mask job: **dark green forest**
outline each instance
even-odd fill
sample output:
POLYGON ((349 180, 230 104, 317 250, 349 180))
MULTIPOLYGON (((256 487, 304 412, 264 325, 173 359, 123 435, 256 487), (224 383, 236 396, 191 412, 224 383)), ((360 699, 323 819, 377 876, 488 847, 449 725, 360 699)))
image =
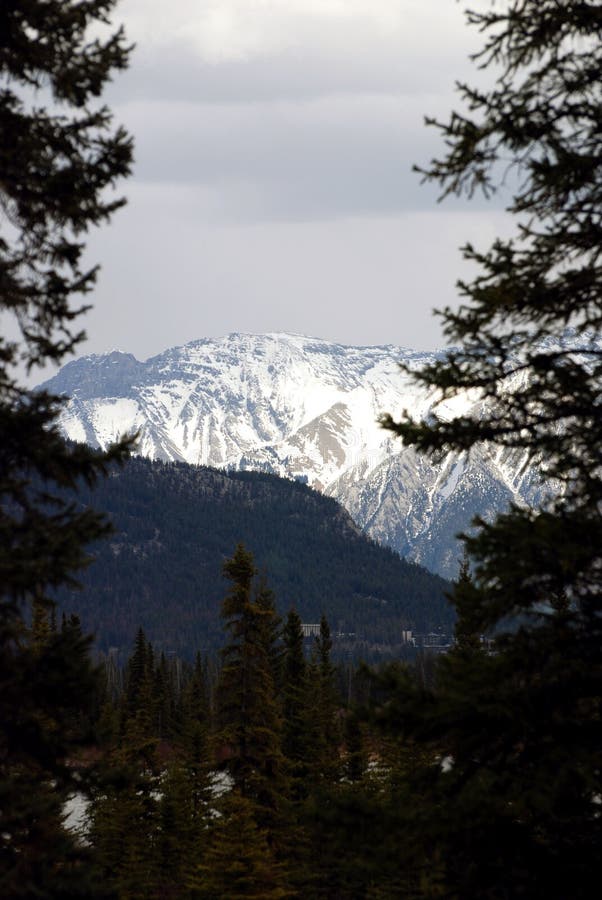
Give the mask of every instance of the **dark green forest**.
POLYGON ((259 570, 268 572, 281 615, 294 605, 305 623, 317 623, 326 612, 335 632, 349 636, 340 644, 355 656, 400 653, 403 629, 423 633, 438 629, 451 633, 454 613, 445 595, 449 583, 373 542, 362 533, 339 504, 302 484, 257 472, 230 473, 178 463, 162 463, 133 457, 123 469, 116 468, 92 489, 80 488, 79 502, 105 511, 114 525, 113 536, 91 547, 95 560, 81 576, 84 590, 61 594, 60 604, 67 612, 77 611, 87 631, 95 633, 100 650, 112 646, 127 649, 140 625, 155 645, 191 659, 196 651, 216 650, 222 639, 219 612, 223 590, 221 564, 240 540, 253 552, 259 570))
MULTIPOLYGON (((299 612, 301 581, 286 584, 284 552, 270 554, 267 531, 284 527, 314 582, 318 578, 290 497, 327 506, 313 527, 352 565, 361 539, 337 507, 292 484, 279 500, 281 520, 268 527, 266 506, 248 500, 273 488, 271 479, 199 472, 236 499, 231 515, 251 532, 214 548, 222 556, 212 577, 204 566, 191 577, 190 603, 198 603, 207 580, 221 573, 219 654, 186 656, 165 652, 158 618, 136 632, 125 667, 109 652, 99 665, 75 610, 63 616, 56 606, 57 591, 86 602, 75 589, 94 551, 100 571, 122 552, 130 554, 128 572, 173 539, 148 524, 149 486, 161 470, 174 493, 182 470, 130 461, 131 440, 102 452, 64 442, 57 423, 62 399, 28 387, 22 373, 69 356, 84 338, 79 323, 98 270, 85 265, 83 235, 112 216, 125 201, 108 193, 132 168, 132 140, 99 99, 109 79, 127 66, 130 50, 123 30, 107 28, 115 0, 9 0, 0 5, 0 309, 13 334, 0 340, 0 896, 9 900, 320 898, 327 900, 568 900, 592 900, 599 895, 602 777, 602 358, 597 337, 602 331, 602 3, 598 0, 505 0, 481 5, 465 14, 482 41, 473 61, 486 71, 482 88, 459 82, 460 105, 445 121, 426 120, 441 133, 444 154, 419 171, 445 195, 506 194, 516 233, 483 250, 465 245, 474 280, 459 283, 459 306, 440 313, 452 349, 410 376, 438 390, 443 402, 468 389, 488 400, 481 418, 440 416, 435 405, 426 421, 383 416, 383 425, 424 454, 467 450, 481 441, 519 451, 562 489, 537 510, 513 507, 465 537, 466 556, 453 589, 454 643, 444 655, 371 667, 336 664, 333 637, 351 604, 358 630, 392 578, 386 560, 423 578, 413 597, 391 596, 391 629, 421 608, 426 576, 368 544, 366 562, 351 575, 332 624, 322 615, 314 642, 303 642, 299 612), (146 475, 132 480, 134 544, 118 544, 128 525, 115 510, 116 534, 106 516, 91 509, 129 471, 146 475), (64 811, 76 799, 89 814, 84 835, 68 827, 64 811), (499 390, 507 377, 519 374, 516 390, 499 390), (267 544, 256 548, 254 538, 264 528, 267 544)), ((308 611, 317 619, 342 576, 329 578, 327 557, 308 611)), ((189 506, 172 502, 167 489, 161 503, 175 508, 174 541, 195 543, 182 516, 189 506)), ((116 598, 114 625, 122 636, 126 602, 116 598)), ((147 600, 135 578, 126 588, 142 610, 147 600)))
MULTIPOLYGON (((390 735, 377 717, 391 690, 384 679, 365 668, 334 663, 332 631, 325 615, 320 618, 319 631, 310 641, 304 639, 298 611, 291 609, 284 620, 277 616, 274 592, 255 566, 252 555, 240 544, 223 564, 222 601, 220 605, 221 647, 217 658, 198 653, 192 663, 159 651, 139 628, 124 667, 112 652, 98 667, 89 702, 70 723, 82 738, 79 761, 94 776, 90 793, 78 831, 92 855, 94 871, 109 896, 211 898, 308 896, 314 898, 352 898, 360 896, 393 896, 401 888, 413 890, 422 876, 409 848, 402 872, 391 826, 396 823, 395 804, 406 802, 406 769, 426 775, 440 764, 437 754, 390 735)), ((60 638, 82 636, 78 617, 63 618, 60 625, 38 605, 27 640, 40 651, 60 638)), ((434 667, 421 665, 384 670, 402 675, 416 691, 425 689, 434 667)))

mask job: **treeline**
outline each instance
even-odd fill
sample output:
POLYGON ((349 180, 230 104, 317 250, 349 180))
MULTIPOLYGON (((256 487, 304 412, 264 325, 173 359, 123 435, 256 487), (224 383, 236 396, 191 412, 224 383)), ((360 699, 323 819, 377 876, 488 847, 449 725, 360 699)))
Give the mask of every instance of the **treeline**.
MULTIPOLYGON (((458 615, 453 646, 443 657, 420 659, 415 666, 392 662, 376 670, 335 666, 329 625, 325 618, 308 654, 298 613, 292 608, 283 622, 277 614, 274 594, 242 544, 222 568, 231 585, 220 607, 226 638, 218 660, 199 654, 192 664, 156 650, 140 628, 125 670, 109 654, 94 676, 86 659, 89 648, 76 616, 54 622, 46 604, 35 603, 32 623, 20 646, 21 664, 14 677, 26 679, 37 700, 35 747, 72 746, 60 759, 76 776, 87 819, 79 844, 70 849, 54 781, 37 778, 35 761, 24 755, 13 758, 15 797, 4 816, 12 859, 6 896, 28 896, 31 885, 59 886, 64 881, 71 897, 190 900, 303 897, 312 900, 388 900, 392 898, 584 898, 595 896, 586 875, 596 869, 599 833, 598 706, 583 699, 589 664, 568 652, 573 643, 573 615, 565 596, 533 626, 519 625, 483 643, 473 611, 479 590, 465 560, 453 592, 458 615), (558 690, 558 679, 568 666, 574 691, 558 690), (61 661, 60 697, 49 676, 61 661), (26 853, 20 856, 20 834, 26 835, 26 853), (44 836, 35 841, 38 821, 44 836)), ((30 721, 28 709, 13 704, 9 732, 30 721)))
MULTIPOLYGON (((193 665, 157 652, 140 628, 125 672, 119 669, 110 655, 104 662, 91 724, 96 736, 97 778, 89 808, 85 838, 91 847, 98 878, 118 900, 159 897, 192 898, 284 897, 343 898, 389 896, 409 874, 400 872, 395 854, 384 864, 393 847, 379 823, 385 806, 393 802, 404 767, 411 765, 415 750, 380 738, 350 710, 349 698, 366 703, 370 692, 366 674, 346 672, 347 696, 343 699, 341 680, 333 661, 330 628, 324 615, 310 652, 306 652, 300 617, 292 608, 283 623, 276 614, 274 593, 258 574, 251 555, 240 544, 223 568, 231 586, 221 606, 226 638, 219 664, 198 654, 193 665)), ((35 633, 44 633, 38 621, 35 633)))
MULTIPOLYGON (((242 544, 222 568, 231 585, 220 607, 226 640, 218 659, 198 654, 192 664, 156 650, 140 628, 126 666, 121 668, 111 653, 101 661, 92 701, 73 718, 79 734, 88 733, 88 750, 81 750, 77 764, 93 774, 91 794, 79 798, 86 810, 82 839, 87 846, 87 877, 117 900, 145 898, 185 898, 189 900, 302 897, 318 900, 389 897, 403 890, 409 897, 424 876, 422 866, 401 864, 398 823, 401 802, 406 815, 410 793, 409 773, 436 760, 436 754, 379 728, 375 713, 390 688, 367 671, 334 665, 329 621, 322 615, 319 634, 307 642, 297 610, 291 609, 283 622, 276 612, 275 596, 242 544)), ((30 639, 39 647, 49 646, 58 631, 45 606, 35 606, 30 639)), ((73 616, 62 621, 60 632, 82 641, 79 620, 73 616)), ((412 670, 398 668, 417 685, 425 683, 412 670)))
POLYGON ((114 468, 109 478, 98 481, 92 489, 82 484, 79 497, 82 507, 103 508, 113 521, 114 535, 93 548, 95 561, 80 577, 85 589, 81 592, 62 590, 58 598, 64 609, 77 609, 86 630, 95 634, 99 649, 130 647, 140 624, 154 645, 193 661, 196 650, 215 652, 221 645, 220 605, 223 589, 220 567, 239 540, 252 549, 259 571, 268 571, 281 615, 294 605, 305 622, 318 622, 323 609, 327 609, 332 631, 353 635, 363 658, 373 653, 399 655, 403 630, 426 632, 442 626, 450 631, 454 613, 445 596, 450 584, 374 542, 361 532, 338 503, 296 482, 256 472, 228 473, 209 468, 132 458, 123 469, 114 468))

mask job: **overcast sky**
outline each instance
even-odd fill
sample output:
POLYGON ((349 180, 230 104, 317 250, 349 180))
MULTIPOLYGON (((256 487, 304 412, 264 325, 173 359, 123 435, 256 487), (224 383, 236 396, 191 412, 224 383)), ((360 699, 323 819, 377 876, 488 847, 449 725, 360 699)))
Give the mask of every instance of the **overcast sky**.
POLYGON ((486 244, 505 226, 500 206, 455 201, 437 205, 435 188, 422 185, 411 164, 425 163, 442 148, 437 131, 423 127, 424 114, 444 116, 455 104, 454 79, 478 77, 467 55, 478 46, 479 35, 464 24, 463 4, 450 0, 170 0, 120 0, 113 20, 125 23, 129 40, 137 44, 129 71, 117 77, 105 96, 119 121, 135 135, 135 175, 121 185, 129 205, 89 239, 89 259, 103 265, 92 311, 86 319, 89 339, 82 352, 100 352, 116 347, 145 358, 175 344, 234 331, 293 331, 351 344, 394 344, 427 349, 444 344, 431 309, 456 302, 455 280, 466 272, 458 248, 467 239, 486 244))

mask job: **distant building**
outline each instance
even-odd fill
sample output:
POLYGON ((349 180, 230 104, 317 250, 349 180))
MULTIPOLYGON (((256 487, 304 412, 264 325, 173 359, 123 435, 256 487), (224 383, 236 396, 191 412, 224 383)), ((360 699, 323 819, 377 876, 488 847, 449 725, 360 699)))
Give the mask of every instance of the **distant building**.
POLYGON ((308 624, 302 623, 301 626, 304 638, 320 635, 320 624, 308 624))
POLYGON ((430 632, 430 633, 423 635, 422 644, 425 647, 437 647, 437 648, 449 646, 450 642, 449 638, 447 635, 435 632, 430 632))
POLYGON ((413 640, 414 646, 424 649, 436 654, 444 653, 450 650, 453 645, 453 636, 440 632, 431 632, 424 634, 418 634, 414 635, 413 640))

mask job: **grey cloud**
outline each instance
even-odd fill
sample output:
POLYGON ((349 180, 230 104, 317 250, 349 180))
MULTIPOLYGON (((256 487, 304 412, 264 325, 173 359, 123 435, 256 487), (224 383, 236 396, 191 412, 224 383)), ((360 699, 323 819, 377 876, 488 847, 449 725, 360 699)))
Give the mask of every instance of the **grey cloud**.
POLYGON ((107 95, 112 104, 127 99, 159 101, 172 100, 206 103, 275 102, 285 100, 306 100, 335 94, 372 93, 410 95, 451 90, 450 69, 457 75, 470 69, 465 56, 454 44, 437 48, 414 41, 408 46, 369 34, 352 46, 294 46, 247 60, 227 60, 216 63, 205 62, 190 43, 184 41, 134 50, 131 68, 117 78, 107 95))
POLYGON ((169 346, 197 338, 235 331, 296 331, 350 343, 395 343, 418 347, 439 347, 444 342, 430 309, 456 303, 455 279, 468 273, 457 248, 467 239, 485 247, 503 228, 501 213, 416 212, 382 218, 342 218, 336 221, 218 225, 203 223, 198 213, 207 201, 205 189, 179 185, 139 185, 130 191, 130 205, 116 217, 112 226, 92 235, 88 259, 103 262, 93 310, 86 323, 93 338, 88 351, 102 351, 118 345, 143 359, 169 346))
POLYGON ((108 98, 136 139, 136 180, 140 182, 176 182, 207 187, 207 202, 200 214, 221 221, 307 220, 350 215, 391 215, 402 210, 432 207, 438 194, 435 186, 421 186, 411 167, 415 163, 425 164, 442 149, 437 133, 423 127, 424 114, 446 116, 454 100, 449 68, 468 67, 464 46, 437 21, 424 40, 418 40, 409 15, 407 28, 378 29, 368 15, 330 23, 319 17, 291 17, 286 41, 249 59, 207 62, 188 39, 143 46, 135 53, 130 71, 116 81, 108 98))
POLYGON ((135 177, 119 188, 129 196, 130 205, 118 213, 110 227, 90 235, 88 259, 103 265, 87 326, 93 338, 85 349, 96 352, 119 346, 143 358, 194 338, 238 331, 290 330, 351 343, 392 343, 430 347, 443 343, 438 326, 429 314, 432 307, 455 302, 454 282, 463 265, 457 247, 467 239, 492 238, 500 219, 496 207, 451 202, 435 207, 436 188, 422 185, 410 168, 443 151, 438 133, 422 127, 424 113, 445 117, 454 104, 452 79, 467 74, 466 48, 435 19, 431 30, 419 34, 377 33, 373 27, 331 29, 326 35, 291 32, 289 42, 246 61, 204 62, 188 43, 139 46, 129 71, 118 77, 105 98, 117 116, 136 136, 135 177))
POLYGON ((416 99, 363 95, 352 97, 332 97, 304 103, 236 104, 134 104, 119 111, 136 135, 136 179, 141 182, 201 184, 213 194, 213 201, 206 209, 207 215, 245 220, 326 218, 343 215, 393 213, 403 210, 432 207, 437 197, 437 187, 421 185, 411 166, 416 162, 424 164, 441 149, 438 133, 422 128, 422 102, 416 99))

